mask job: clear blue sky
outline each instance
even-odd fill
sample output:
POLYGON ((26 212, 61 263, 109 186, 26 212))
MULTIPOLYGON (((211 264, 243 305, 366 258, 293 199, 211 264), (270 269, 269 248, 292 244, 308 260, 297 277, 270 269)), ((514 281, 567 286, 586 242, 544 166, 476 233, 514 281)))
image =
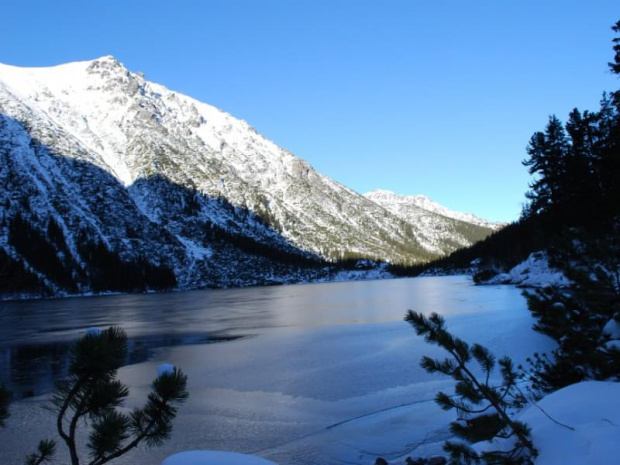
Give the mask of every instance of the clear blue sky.
POLYGON ((422 193, 449 207, 501 221, 517 219, 530 179, 521 163, 530 134, 543 128, 550 113, 564 119, 571 108, 596 109, 603 90, 617 90, 619 83, 609 72, 606 63, 612 59, 610 26, 620 18, 620 1, 498 1, 234 0, 210 1, 22 0, 2 4, 0 62, 24 66, 45 66, 113 54, 131 70, 145 72, 148 79, 216 106, 248 122, 267 137, 313 164, 319 171, 360 192, 382 187, 403 194, 422 193))

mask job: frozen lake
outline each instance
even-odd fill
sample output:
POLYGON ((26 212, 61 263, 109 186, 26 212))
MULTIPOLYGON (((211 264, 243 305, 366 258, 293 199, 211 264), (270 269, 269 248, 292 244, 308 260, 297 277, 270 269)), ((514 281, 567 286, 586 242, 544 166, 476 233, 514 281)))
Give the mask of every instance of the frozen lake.
POLYGON ((439 355, 440 351, 425 344, 402 319, 407 309, 444 314, 450 330, 469 341, 485 344, 497 355, 511 355, 518 363, 535 351, 550 350, 552 342, 531 330, 532 321, 520 290, 510 286, 474 287, 468 277, 432 277, 422 278, 138 295, 0 303, 0 380, 9 384, 19 398, 25 393, 35 396, 15 402, 6 430, 0 432, 0 463, 21 463, 24 454, 33 450, 39 439, 52 435, 55 419, 43 408, 53 382, 65 373, 68 343, 92 326, 120 325, 129 333, 131 352, 127 365, 119 372, 132 391, 128 407, 142 405, 158 364, 166 361, 180 367, 189 377, 190 400, 180 409, 172 439, 159 449, 139 450, 115 463, 159 464, 164 457, 186 449, 218 449, 257 454, 283 464, 372 464, 378 455, 397 460, 415 450, 420 453, 437 451, 454 414, 440 411, 431 400, 439 388, 449 389, 450 383, 440 375, 428 375, 418 367, 421 355, 439 355))

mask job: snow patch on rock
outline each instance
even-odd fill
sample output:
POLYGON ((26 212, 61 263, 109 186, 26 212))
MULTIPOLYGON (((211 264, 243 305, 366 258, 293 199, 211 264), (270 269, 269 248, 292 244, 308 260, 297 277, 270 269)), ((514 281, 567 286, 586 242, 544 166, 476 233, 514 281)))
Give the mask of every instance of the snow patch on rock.
POLYGON ((525 287, 549 287, 553 286, 562 287, 567 287, 571 282, 566 278, 562 272, 550 266, 545 252, 534 252, 524 261, 514 267, 506 273, 501 273, 489 279, 485 284, 512 284, 525 287))
POLYGON ((603 328, 603 333, 608 336, 612 339, 620 339, 620 321, 614 320, 616 319, 611 319, 603 328))

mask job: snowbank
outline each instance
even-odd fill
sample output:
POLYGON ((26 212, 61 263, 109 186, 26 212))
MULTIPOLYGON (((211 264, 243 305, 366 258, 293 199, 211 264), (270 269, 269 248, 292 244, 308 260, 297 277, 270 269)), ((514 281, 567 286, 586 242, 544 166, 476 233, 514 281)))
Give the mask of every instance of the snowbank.
POLYGON ((611 319, 604 327, 603 329, 603 333, 608 336, 612 339, 620 339, 620 321, 616 321, 615 319, 611 319))
POLYGON ((547 256, 544 252, 533 252, 527 259, 516 266, 506 273, 501 273, 489 279, 485 284, 512 284, 527 287, 548 287, 553 286, 564 287, 568 286, 570 282, 561 271, 550 267, 547 256))
POLYGON ((274 462, 254 456, 230 452, 214 451, 189 451, 178 453, 169 457, 162 462, 162 465, 278 465, 274 462))
MULTIPOLYGON (((534 445, 540 454, 535 461, 536 465, 582 465, 587 464, 614 465, 619 463, 620 453, 620 390, 620 383, 591 381, 574 384, 548 395, 537 404, 539 409, 534 404, 516 417, 530 426, 534 445), (566 426, 555 423, 546 416, 541 409, 558 422, 566 426)), ((505 441, 499 441, 479 443, 474 446, 479 451, 497 449, 507 445, 505 441)))

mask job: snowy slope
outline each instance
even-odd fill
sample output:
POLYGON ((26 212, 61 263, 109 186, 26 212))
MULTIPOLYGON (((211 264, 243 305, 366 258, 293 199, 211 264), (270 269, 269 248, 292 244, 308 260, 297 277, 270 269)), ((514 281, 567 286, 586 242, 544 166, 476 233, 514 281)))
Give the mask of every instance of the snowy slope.
MULTIPOLYGON (((444 217, 428 211, 417 225, 315 171, 308 163, 261 136, 246 123, 218 109, 145 80, 142 75, 131 72, 111 56, 47 68, 21 68, 0 64, 0 142, 2 162, 0 191, 9 199, 4 215, 10 218, 19 211, 25 213, 29 221, 43 229, 51 217, 60 223, 73 259, 80 262, 75 239, 84 229, 124 257, 148 256, 154 263, 164 262, 173 267, 182 286, 223 285, 234 275, 221 268, 239 254, 229 247, 224 254, 212 238, 214 227, 221 242, 229 235, 241 238, 301 256, 311 253, 328 259, 365 256, 392 262, 415 262, 429 259, 474 241, 450 227, 428 227, 444 217)), ((7 245, 7 230, 0 230, 0 244, 13 259, 20 259, 18 252, 7 245)), ((251 257, 236 265, 236 269, 256 270, 251 257)))

